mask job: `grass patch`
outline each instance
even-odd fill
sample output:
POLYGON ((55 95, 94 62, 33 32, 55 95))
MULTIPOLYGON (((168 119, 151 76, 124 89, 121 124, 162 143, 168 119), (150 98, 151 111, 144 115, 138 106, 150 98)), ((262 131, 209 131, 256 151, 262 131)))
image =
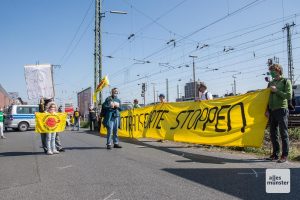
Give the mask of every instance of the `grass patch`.
MULTIPOLYGON (((262 146, 260 148, 248 147, 222 147, 206 145, 198 145, 201 147, 207 149, 214 149, 220 151, 234 151, 238 152, 254 154, 261 157, 268 157, 271 155, 272 151, 272 146, 270 138, 270 134, 268 129, 266 129, 264 138, 262 146)), ((289 131, 289 138, 290 142, 289 149, 289 160, 296 161, 300 161, 300 128, 290 128, 289 131)), ((279 136, 279 142, 281 146, 281 144, 281 139, 279 136)), ((281 147, 280 146, 280 151, 281 149, 281 147)))
POLYGON ((83 128, 88 128, 89 126, 89 121, 80 121, 80 127, 83 128))

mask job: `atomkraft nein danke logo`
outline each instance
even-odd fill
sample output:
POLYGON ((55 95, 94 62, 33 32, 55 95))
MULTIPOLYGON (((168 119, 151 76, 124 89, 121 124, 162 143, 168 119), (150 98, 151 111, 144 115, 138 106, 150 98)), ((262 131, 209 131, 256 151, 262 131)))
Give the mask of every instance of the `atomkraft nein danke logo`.
POLYGON ((291 186, 290 177, 290 169, 266 169, 266 193, 290 193, 290 184, 291 186))
POLYGON ((42 124, 45 129, 49 131, 52 131, 56 129, 60 122, 59 116, 55 115, 46 115, 43 119, 42 124))

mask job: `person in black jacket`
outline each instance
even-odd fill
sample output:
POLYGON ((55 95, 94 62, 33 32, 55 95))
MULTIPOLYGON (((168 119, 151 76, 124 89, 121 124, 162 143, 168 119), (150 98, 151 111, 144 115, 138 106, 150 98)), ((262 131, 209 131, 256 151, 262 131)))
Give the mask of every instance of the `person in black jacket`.
POLYGON ((95 132, 95 128, 97 120, 97 116, 95 110, 90 107, 89 110, 89 119, 90 131, 93 131, 94 130, 95 132))

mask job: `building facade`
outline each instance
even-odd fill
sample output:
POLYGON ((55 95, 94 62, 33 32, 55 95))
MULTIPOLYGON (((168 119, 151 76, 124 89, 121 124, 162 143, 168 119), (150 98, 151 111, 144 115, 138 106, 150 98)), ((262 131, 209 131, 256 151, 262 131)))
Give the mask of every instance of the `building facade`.
MULTIPOLYGON (((195 98, 194 93, 195 89, 195 85, 194 82, 188 82, 190 83, 186 83, 184 87, 185 93, 184 99, 191 99, 191 100, 195 98)), ((200 81, 196 81, 196 97, 199 97, 199 93, 198 90, 200 86, 200 81)))
POLYGON ((11 102, 9 95, 6 91, 2 86, 0 83, 0 106, 1 108, 9 106, 11 102))

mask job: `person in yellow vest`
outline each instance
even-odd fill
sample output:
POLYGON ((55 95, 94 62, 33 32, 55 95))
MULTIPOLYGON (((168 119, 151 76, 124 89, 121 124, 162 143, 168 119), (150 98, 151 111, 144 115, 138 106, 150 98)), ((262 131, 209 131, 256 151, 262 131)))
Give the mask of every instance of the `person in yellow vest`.
POLYGON ((77 131, 79 131, 80 127, 80 111, 79 113, 78 109, 77 107, 73 114, 74 118, 74 124, 73 129, 74 131, 75 127, 77 127, 77 131))

